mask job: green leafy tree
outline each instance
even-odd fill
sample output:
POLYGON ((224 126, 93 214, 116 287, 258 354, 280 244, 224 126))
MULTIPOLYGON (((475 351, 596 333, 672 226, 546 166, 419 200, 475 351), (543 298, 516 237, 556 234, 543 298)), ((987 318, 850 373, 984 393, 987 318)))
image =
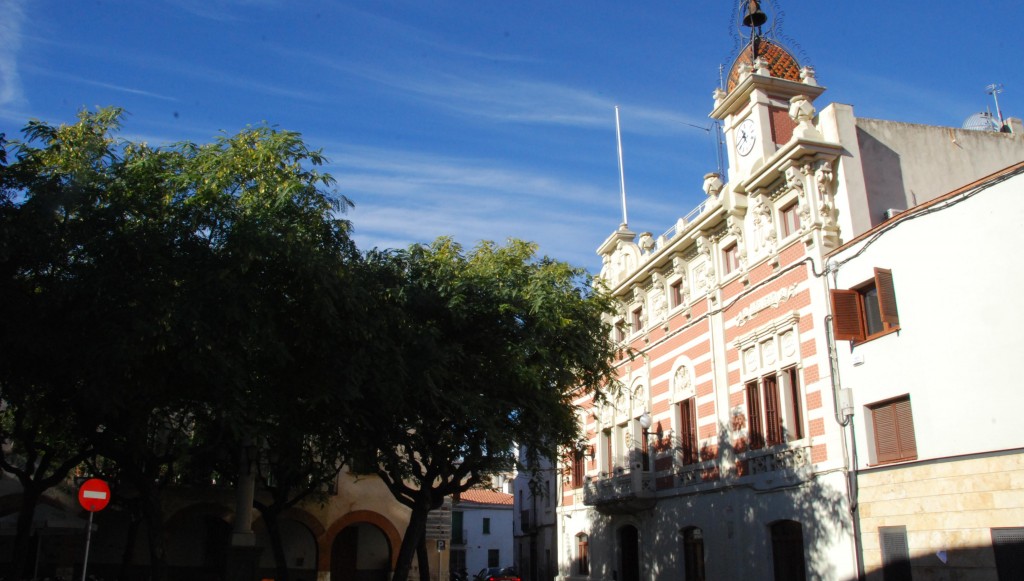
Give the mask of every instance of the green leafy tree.
MULTIPOLYGON (((95 465, 113 479, 119 497, 138 509, 149 533, 150 562, 158 579, 163 569, 161 490, 195 473, 214 448, 232 447, 242 457, 254 434, 282 434, 312 409, 343 409, 346 391, 337 381, 345 345, 354 335, 346 269, 358 256, 348 236, 349 224, 338 217, 350 203, 330 193, 334 178, 315 169, 324 162, 321 152, 309 149, 298 134, 260 125, 203 145, 184 143, 161 149, 115 139, 122 111, 81 112, 77 123, 55 127, 35 120, 27 125, 24 141, 14 144, 14 161, 3 166, 0 251, 3 329, 0 339, 5 355, 0 365, 0 389, 8 404, 0 423, 18 461, 51 467, 52 474, 25 473, 41 486, 63 479, 69 468, 94 451, 102 457, 95 465)), ((275 481, 297 483, 275 491, 266 511, 305 496, 327 476, 310 463, 298 463, 275 481)), ((321 465, 336 468, 340 452, 338 423, 304 423, 299 441, 316 445, 321 465)), ((291 445, 282 438, 272 445, 291 445)))
MULTIPOLYGON (((429 245, 418 245, 401 252, 371 253, 367 262, 382 286, 377 332, 389 333, 381 348, 382 373, 372 390, 364 390, 364 398, 379 398, 367 407, 376 411, 362 432, 370 435, 365 447, 377 450, 378 473, 397 500, 411 509, 410 521, 399 552, 394 579, 407 580, 413 556, 425 553, 424 537, 428 512, 441 506, 445 496, 465 491, 493 474, 510 469, 516 464, 516 444, 523 445, 532 458, 556 456, 558 449, 579 439, 573 400, 583 391, 596 391, 614 384, 611 362, 614 350, 604 316, 614 310, 608 295, 594 290, 584 271, 536 254, 535 245, 515 240, 502 247, 484 242, 469 252, 445 237, 429 245)), ((426 565, 421 558, 421 578, 427 578, 426 565)))

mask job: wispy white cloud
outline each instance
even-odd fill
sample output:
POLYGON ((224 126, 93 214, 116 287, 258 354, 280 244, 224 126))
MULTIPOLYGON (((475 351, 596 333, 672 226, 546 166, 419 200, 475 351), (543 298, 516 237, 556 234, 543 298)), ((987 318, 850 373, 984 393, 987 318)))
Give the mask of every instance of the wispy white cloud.
MULTIPOLYGON (((277 47, 280 53, 386 87, 398 95, 420 100, 454 114, 477 117, 495 122, 563 126, 586 128, 608 127, 616 101, 610 97, 584 89, 542 80, 512 77, 507 74, 480 73, 475 69, 469 72, 430 70, 422 67, 378 66, 361 65, 288 47, 277 47)), ((637 103, 620 103, 631 121, 630 132, 659 135, 687 131, 686 125, 707 126, 706 119, 683 115, 674 111, 637 103)))
POLYGON ((584 266, 594 266, 593 247, 601 241, 590 240, 594 225, 610 215, 614 221, 617 196, 613 186, 605 190, 594 184, 563 176, 516 168, 505 161, 432 155, 415 152, 362 147, 336 143, 326 147, 328 157, 334 160, 327 169, 337 178, 339 191, 356 202, 348 217, 353 221, 356 239, 361 248, 382 247, 393 248, 419 242, 428 242, 439 236, 451 235, 464 244, 472 244, 484 239, 501 241, 511 237, 537 241, 545 252, 584 266))
POLYGON ((169 0, 169 3, 202 18, 219 21, 234 21, 241 20, 245 10, 249 10, 253 8, 263 8, 280 6, 286 3, 282 0, 169 0))
POLYGON ((76 75, 29 66, 24 69, 35 75, 44 76, 70 82, 99 87, 115 91, 169 101, 178 101, 177 98, 164 95, 141 89, 133 88, 81 77, 76 75))
POLYGON ((0 107, 22 102, 24 100, 18 67, 18 54, 21 47, 25 0, 0 0, 0 56, 0 107))

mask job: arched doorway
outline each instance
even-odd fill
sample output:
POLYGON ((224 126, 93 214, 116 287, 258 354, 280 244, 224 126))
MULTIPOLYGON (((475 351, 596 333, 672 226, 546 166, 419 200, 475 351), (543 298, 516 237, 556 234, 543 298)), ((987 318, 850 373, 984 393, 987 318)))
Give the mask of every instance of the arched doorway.
POLYGON ((806 568, 804 556, 804 547, 801 523, 795 521, 781 520, 771 524, 770 529, 772 548, 774 577, 775 581, 804 581, 806 577, 806 568))
POLYGON ((619 568, 621 581, 640 581, 639 535, 637 528, 631 525, 622 526, 618 531, 619 559, 619 568))
POLYGON ((360 522, 348 526, 341 530, 335 538, 331 553, 331 581, 387 581, 391 570, 391 556, 392 548, 386 535, 380 528, 370 523, 360 522))

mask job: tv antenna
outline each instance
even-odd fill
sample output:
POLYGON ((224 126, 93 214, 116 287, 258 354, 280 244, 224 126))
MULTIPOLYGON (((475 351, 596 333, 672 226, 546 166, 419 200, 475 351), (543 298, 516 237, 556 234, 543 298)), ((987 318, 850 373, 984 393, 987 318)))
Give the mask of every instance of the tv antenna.
POLYGON ((716 143, 717 172, 721 175, 724 175, 723 162, 723 146, 722 133, 719 120, 716 120, 707 126, 698 125, 683 121, 678 122, 682 124, 705 132, 710 135, 713 129, 715 133, 716 143))
POLYGON ((986 88, 986 93, 992 95, 995 102, 997 116, 1000 127, 1004 125, 1004 121, 999 104, 997 94, 1003 92, 1003 85, 999 83, 988 84, 986 88))

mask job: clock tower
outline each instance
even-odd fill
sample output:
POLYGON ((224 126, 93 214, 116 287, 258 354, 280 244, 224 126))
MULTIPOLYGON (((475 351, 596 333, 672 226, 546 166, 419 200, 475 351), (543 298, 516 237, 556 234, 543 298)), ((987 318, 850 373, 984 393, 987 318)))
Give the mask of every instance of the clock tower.
POLYGON ((812 69, 800 66, 795 58, 776 41, 763 34, 762 26, 769 20, 757 0, 744 1, 742 26, 749 30, 749 41, 733 63, 728 74, 726 87, 720 87, 714 92, 715 106, 710 117, 722 121, 728 153, 728 183, 739 184, 762 167, 790 140, 799 123, 789 114, 795 99, 802 99, 809 104, 823 92, 824 88, 817 85, 812 69))

